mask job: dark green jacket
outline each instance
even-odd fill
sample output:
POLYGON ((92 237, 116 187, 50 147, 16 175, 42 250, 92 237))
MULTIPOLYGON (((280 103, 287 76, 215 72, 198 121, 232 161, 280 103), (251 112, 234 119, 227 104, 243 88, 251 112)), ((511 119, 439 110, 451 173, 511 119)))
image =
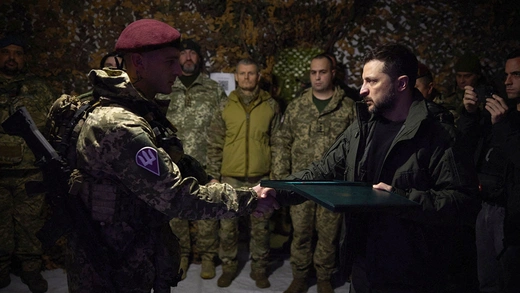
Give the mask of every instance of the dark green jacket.
MULTIPOLYGON (((421 205, 420 209, 396 210, 352 214, 350 234, 346 238, 356 240, 350 250, 354 255, 354 263, 365 265, 369 282, 376 288, 388 288, 395 285, 414 288, 423 292, 437 292, 445 283, 446 262, 449 252, 443 249, 450 246, 450 232, 455 225, 463 220, 464 210, 477 202, 467 195, 475 193, 477 188, 476 175, 460 157, 453 146, 453 138, 449 131, 430 114, 423 98, 417 98, 412 104, 407 118, 402 128, 392 143, 386 155, 380 173, 393 174, 391 182, 384 182, 395 187, 395 192, 421 205)), ((365 103, 358 103, 358 122, 350 126, 336 141, 321 160, 312 164, 308 169, 293 175, 288 179, 319 180, 340 179, 350 181, 365 182, 367 166, 367 155, 375 123, 374 117, 369 116, 365 103)), ((297 201, 292 193, 280 191, 277 198, 284 204, 297 201)))

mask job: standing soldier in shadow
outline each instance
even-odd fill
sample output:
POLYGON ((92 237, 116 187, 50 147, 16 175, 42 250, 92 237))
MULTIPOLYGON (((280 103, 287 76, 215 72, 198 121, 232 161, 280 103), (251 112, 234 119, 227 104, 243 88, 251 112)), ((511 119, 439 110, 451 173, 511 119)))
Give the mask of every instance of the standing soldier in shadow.
MULTIPOLYGON (((42 264, 42 246, 35 233, 43 226, 46 207, 43 189, 37 187, 34 183, 42 180, 42 175, 39 168, 35 164, 35 157, 22 138, 6 134, 0 126, 0 289, 7 287, 10 283, 10 274, 13 262, 19 262, 21 267, 20 276, 23 283, 27 284, 31 292, 47 292, 47 281, 41 276, 42 264)), ((26 59, 27 44, 20 35, 7 35, 0 39, 0 123, 21 107, 26 107, 38 127, 43 129, 48 110, 54 99, 51 90, 44 82, 27 72, 26 59)))

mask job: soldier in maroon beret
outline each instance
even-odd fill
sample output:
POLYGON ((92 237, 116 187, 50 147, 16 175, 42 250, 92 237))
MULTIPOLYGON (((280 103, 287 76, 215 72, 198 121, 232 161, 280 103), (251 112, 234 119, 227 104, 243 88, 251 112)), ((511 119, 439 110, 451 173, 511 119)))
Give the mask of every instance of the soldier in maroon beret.
POLYGON ((162 93, 167 94, 171 92, 171 88, 175 80, 181 73, 179 62, 180 33, 175 29, 169 25, 163 22, 151 19, 143 19, 134 22, 127 26, 122 32, 115 45, 115 50, 123 55, 127 72, 134 87, 140 91, 147 98, 152 100, 157 93, 162 93))
POLYGON ((88 75, 93 87, 93 97, 96 103, 88 113, 77 135, 75 152, 77 156, 70 165, 77 166, 70 178, 71 195, 81 199, 82 209, 86 211, 85 220, 67 236, 70 258, 66 268, 69 292, 133 292, 148 293, 152 290, 157 293, 167 293, 178 282, 179 244, 167 223, 174 217, 192 220, 236 217, 251 213, 256 206, 262 215, 262 205, 253 189, 233 189, 230 185, 217 183, 209 185, 198 184, 199 169, 203 180, 207 175, 199 164, 183 153, 182 145, 176 135, 176 130, 166 118, 154 98, 157 93, 171 93, 173 83, 181 72, 179 62, 179 51, 180 35, 177 30, 160 21, 144 19, 132 23, 124 29, 116 43, 115 49, 124 59, 126 71, 108 68, 92 70, 88 75))

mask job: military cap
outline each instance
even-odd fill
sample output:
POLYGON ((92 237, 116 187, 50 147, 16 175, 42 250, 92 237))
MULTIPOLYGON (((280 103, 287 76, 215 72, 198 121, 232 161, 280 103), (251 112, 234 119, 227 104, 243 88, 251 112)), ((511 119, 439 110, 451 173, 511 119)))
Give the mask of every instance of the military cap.
POLYGON ((432 74, 428 67, 424 64, 420 62, 418 64, 418 68, 417 79, 428 76, 428 77, 432 78, 432 74))
POLYGON ((115 45, 115 51, 120 52, 128 52, 149 51, 171 46, 179 48, 180 34, 176 29, 165 23, 154 19, 141 19, 129 24, 121 33, 115 45))
POLYGON ((3 48, 10 45, 16 45, 21 47, 25 50, 27 48, 27 44, 24 38, 19 35, 13 34, 9 34, 0 39, 0 48, 3 48))
POLYGON ((188 40, 182 40, 181 43, 180 49, 181 51, 189 49, 194 51, 199 55, 197 56, 202 57, 201 50, 201 46, 197 43, 194 41, 190 39, 186 39, 188 40))
POLYGON ((469 72, 479 74, 480 72, 481 67, 480 65, 480 61, 477 56, 470 54, 463 54, 457 61, 454 68, 455 68, 455 72, 469 72))

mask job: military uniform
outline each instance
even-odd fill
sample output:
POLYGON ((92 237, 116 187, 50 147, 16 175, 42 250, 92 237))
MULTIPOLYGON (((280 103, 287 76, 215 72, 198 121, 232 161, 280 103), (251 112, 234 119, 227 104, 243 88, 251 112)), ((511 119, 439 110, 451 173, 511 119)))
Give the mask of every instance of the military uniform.
MULTIPOLYGON (((228 99, 220 84, 201 73, 188 88, 183 84, 180 79, 176 80, 172 88, 172 93, 168 95, 159 94, 155 97, 160 101, 169 101, 166 117, 179 129, 177 134, 183 145, 184 152, 195 158, 205 169, 206 165, 207 137, 207 131, 213 114, 218 111, 219 105, 228 99)), ((196 243, 198 251, 203 261, 214 261, 218 251, 218 236, 215 227, 219 223, 215 220, 196 221, 197 229, 197 239, 196 243)), ((170 221, 173 232, 180 238, 181 252, 181 256, 186 259, 190 257, 191 245, 189 226, 189 221, 175 218, 170 221)))
POLYGON ((432 101, 450 111, 453 116, 455 124, 457 122, 464 107, 463 102, 464 90, 457 89, 456 91, 446 96, 438 94, 432 101))
MULTIPOLYGON (((239 88, 231 93, 227 102, 222 104, 220 110, 216 112, 209 129, 207 172, 212 176, 230 184, 235 187, 253 186, 259 183, 261 179, 269 179, 271 156, 270 136, 278 128, 281 114, 279 104, 266 92, 257 87, 251 96, 245 96, 239 88)), ((269 221, 270 215, 266 215, 262 218, 251 217, 251 237, 250 250, 252 262, 251 267, 253 272, 261 273, 265 275, 268 262, 269 242, 269 221)), ((232 276, 237 270, 238 223, 236 219, 220 220, 220 245, 219 256, 223 263, 223 272, 232 276)), ((230 282, 220 282, 219 286, 225 284, 230 282)))
MULTIPOLYGON (((312 88, 304 91, 301 96, 290 103, 284 114, 280 130, 273 135, 273 142, 272 177, 279 180, 283 179, 292 173, 305 169, 311 163, 321 158, 325 152, 332 144, 337 136, 345 130, 355 119, 354 106, 354 101, 344 95, 343 91, 337 86, 330 101, 320 114, 313 102, 312 88)), ((291 245, 291 263, 294 279, 307 279, 313 261, 318 280, 329 280, 335 268, 335 260, 339 229, 342 217, 341 213, 333 213, 311 201, 307 201, 301 204, 289 207, 293 225, 293 239, 291 245), (314 229, 318 234, 318 241, 313 252, 312 243, 314 229)))
MULTIPOLYGON (((32 181, 42 181, 42 176, 40 170, 35 164, 35 157, 22 138, 9 135, 0 126, 0 275, 9 274, 12 256, 16 256, 21 263, 23 271, 35 271, 39 272, 42 268, 42 251, 41 244, 35 234, 42 227, 45 220, 46 207, 43 190, 26 190, 25 183, 32 181)), ((49 87, 41 80, 28 74, 21 74, 9 80, 0 77, 0 122, 4 121, 20 107, 25 106, 39 129, 43 129, 47 112, 54 99, 53 95, 49 87)))
POLYGON ((89 250, 77 237, 79 233, 73 233, 70 243, 71 257, 67 270, 70 292, 150 292, 156 278, 156 249, 160 244, 160 231, 169 218, 177 217, 192 220, 215 218, 226 218, 250 213, 255 204, 256 194, 250 189, 235 190, 230 185, 218 184, 202 186, 192 177, 183 178, 177 166, 160 145, 163 140, 157 135, 162 119, 155 103, 144 98, 131 84, 128 76, 123 71, 95 70, 89 74, 95 95, 99 95, 101 104, 88 115, 79 134, 77 145, 77 170, 71 179, 72 189, 82 200, 102 244, 102 253, 106 256, 99 261, 89 255, 89 250))

